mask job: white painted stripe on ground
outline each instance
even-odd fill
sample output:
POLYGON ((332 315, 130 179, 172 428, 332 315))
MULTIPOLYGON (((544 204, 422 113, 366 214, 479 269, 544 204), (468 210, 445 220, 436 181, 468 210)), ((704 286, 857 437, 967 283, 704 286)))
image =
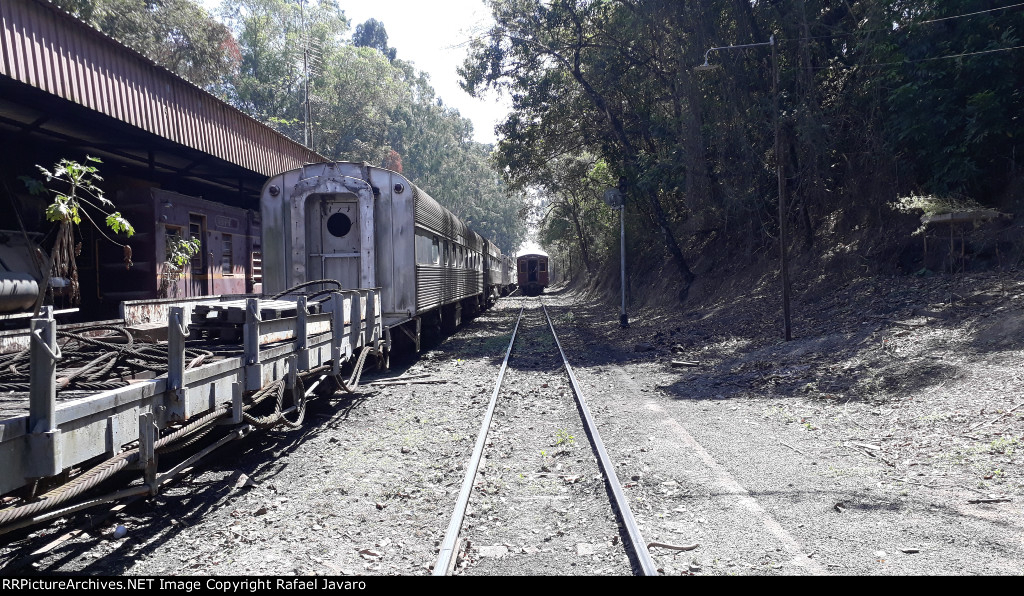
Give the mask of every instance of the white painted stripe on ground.
MULTIPOLYGON (((703 448, 689 432, 662 407, 653 401, 648 401, 644 404, 648 409, 662 416, 664 421, 687 446, 693 450, 714 474, 718 490, 735 498, 738 505, 742 507, 755 516, 768 531, 783 544, 784 548, 793 556, 791 563, 812 575, 828 575, 827 569, 806 555, 806 551, 799 542, 776 521, 742 485, 703 448)), ((635 389, 634 394, 640 395, 639 386, 621 367, 613 366, 625 384, 635 389)))

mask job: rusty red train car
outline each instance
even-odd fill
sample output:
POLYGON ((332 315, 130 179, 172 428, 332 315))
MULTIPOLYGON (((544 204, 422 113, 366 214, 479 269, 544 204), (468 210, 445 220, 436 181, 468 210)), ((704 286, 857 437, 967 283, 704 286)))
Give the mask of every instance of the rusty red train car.
POLYGON ((517 258, 518 284, 524 294, 530 296, 540 295, 549 284, 549 256, 542 251, 536 250, 534 251, 520 253, 517 258))
POLYGON ((97 242, 96 285, 99 300, 108 304, 116 304, 122 301, 159 298, 178 298, 211 295, 258 293, 262 290, 261 218, 258 212, 156 188, 143 188, 119 193, 116 204, 136 228, 136 233, 128 242, 132 246, 134 265, 128 270, 113 253, 121 249, 109 243, 97 242), (176 267, 169 260, 170 247, 178 239, 199 239, 199 250, 185 267, 176 267))

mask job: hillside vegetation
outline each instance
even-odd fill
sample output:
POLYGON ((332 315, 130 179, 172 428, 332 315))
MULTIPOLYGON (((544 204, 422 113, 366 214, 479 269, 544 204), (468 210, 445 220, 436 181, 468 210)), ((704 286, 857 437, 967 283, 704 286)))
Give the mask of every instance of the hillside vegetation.
POLYGON ((825 0, 587 1, 489 0, 496 24, 475 42, 462 71, 466 90, 503 89, 512 94, 515 110, 502 126, 496 159, 512 188, 542 188, 541 241, 577 274, 603 274, 602 282, 617 286, 618 220, 601 201, 603 189, 616 185, 627 194, 626 219, 633 291, 639 295, 656 285, 679 298, 742 270, 755 281, 767 274, 778 275, 780 223, 789 231, 783 240, 793 262, 793 282, 813 283, 821 275, 955 271, 979 265, 1011 267, 1021 262, 1020 233, 1005 228, 1010 220, 1000 217, 975 234, 972 225, 933 225, 928 232, 944 239, 944 245, 933 242, 927 260, 919 230, 921 215, 981 208, 1020 215, 1024 186, 1020 163, 1024 99, 1024 5, 986 0, 825 0))

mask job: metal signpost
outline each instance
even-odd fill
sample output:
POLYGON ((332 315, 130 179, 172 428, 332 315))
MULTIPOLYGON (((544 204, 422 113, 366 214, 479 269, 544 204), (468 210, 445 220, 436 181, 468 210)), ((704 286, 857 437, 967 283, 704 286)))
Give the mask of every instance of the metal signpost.
POLYGON ((623 329, 629 327, 628 317, 626 309, 626 280, 625 257, 625 234, 624 219, 625 197, 623 193, 617 188, 610 188, 605 191, 603 198, 606 204, 613 208, 618 210, 620 214, 620 262, 621 296, 620 325, 623 329))

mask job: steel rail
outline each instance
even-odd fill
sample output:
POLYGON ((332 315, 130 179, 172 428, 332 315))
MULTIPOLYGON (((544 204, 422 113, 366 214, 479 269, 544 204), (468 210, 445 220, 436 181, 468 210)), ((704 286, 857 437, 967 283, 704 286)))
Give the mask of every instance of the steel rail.
POLYGON ((464 519, 475 477, 477 473, 499 393, 525 307, 522 307, 513 329, 507 350, 485 415, 456 505, 436 562, 433 571, 432 576, 446 576, 455 555, 455 547, 464 519))
POLYGON ((544 313, 568 374, 577 405, 585 422, 587 434, 597 455, 606 479, 612 491, 621 520, 625 525, 643 574, 649 576, 659 575, 656 566, 647 549, 646 544, 629 506, 628 502, 600 436, 594 421, 570 364, 561 345, 546 307, 542 304, 544 313))

